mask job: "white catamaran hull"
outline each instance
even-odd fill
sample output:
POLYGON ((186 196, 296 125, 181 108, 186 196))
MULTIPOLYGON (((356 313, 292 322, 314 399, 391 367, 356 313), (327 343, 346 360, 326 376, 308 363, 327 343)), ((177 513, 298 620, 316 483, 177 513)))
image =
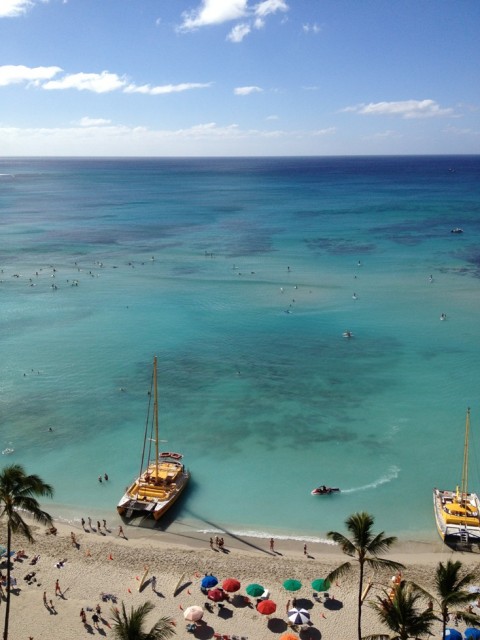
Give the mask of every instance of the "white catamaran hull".
MULTIPOLYGON (((445 503, 450 504, 455 498, 456 492, 441 490, 435 488, 433 492, 433 498, 435 518, 438 531, 442 539, 447 543, 459 544, 460 543, 480 543, 480 526, 476 523, 469 523, 467 519, 462 522, 460 517, 458 522, 446 522, 445 503)), ((476 493, 468 493, 467 498, 468 504, 472 506, 472 511, 480 514, 480 500, 476 493)))

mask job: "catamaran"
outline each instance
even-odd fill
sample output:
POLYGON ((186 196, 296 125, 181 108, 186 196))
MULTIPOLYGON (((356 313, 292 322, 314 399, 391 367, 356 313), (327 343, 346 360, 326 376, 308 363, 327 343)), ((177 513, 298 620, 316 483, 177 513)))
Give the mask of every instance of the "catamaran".
POLYGON ((478 494, 468 492, 468 456, 470 421, 470 408, 467 409, 464 450, 461 486, 454 491, 442 490, 435 488, 433 492, 434 511, 439 534, 446 543, 468 545, 472 543, 480 543, 480 504, 478 494))
POLYGON ((135 515, 152 515, 157 520, 175 503, 187 485, 190 475, 182 461, 182 454, 174 452, 159 452, 158 396, 157 385, 157 358, 154 356, 152 377, 153 401, 153 412, 151 412, 151 403, 152 393, 149 394, 149 406, 145 428, 144 443, 139 477, 127 488, 117 506, 118 513, 125 517, 129 518, 135 515), (150 437, 147 436, 150 429, 150 437))

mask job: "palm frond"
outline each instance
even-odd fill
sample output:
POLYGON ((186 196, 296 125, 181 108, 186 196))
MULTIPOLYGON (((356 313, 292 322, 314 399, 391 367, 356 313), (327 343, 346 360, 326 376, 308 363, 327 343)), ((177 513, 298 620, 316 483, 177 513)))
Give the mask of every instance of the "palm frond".
POLYGON ((374 558, 365 558, 365 563, 373 569, 375 570, 390 569, 394 571, 400 571, 406 568, 403 564, 397 562, 382 558, 372 557, 374 558))
POLYGON ((333 583, 340 578, 351 571, 353 565, 349 562, 346 562, 330 572, 326 577, 325 580, 331 583, 333 583))
POLYGON ((350 556, 355 556, 356 552, 356 548, 348 538, 342 534, 334 531, 327 532, 327 538, 328 538, 337 544, 342 548, 343 553, 350 556))

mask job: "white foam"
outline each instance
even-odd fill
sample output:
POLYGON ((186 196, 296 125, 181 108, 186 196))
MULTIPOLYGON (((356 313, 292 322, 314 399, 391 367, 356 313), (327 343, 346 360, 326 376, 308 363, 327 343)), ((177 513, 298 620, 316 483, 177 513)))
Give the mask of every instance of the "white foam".
POLYGON ((342 488, 342 493, 351 493, 373 489, 390 482, 398 478, 400 472, 400 468, 396 466, 391 466, 387 473, 371 483, 357 487, 350 488, 343 490, 342 488))

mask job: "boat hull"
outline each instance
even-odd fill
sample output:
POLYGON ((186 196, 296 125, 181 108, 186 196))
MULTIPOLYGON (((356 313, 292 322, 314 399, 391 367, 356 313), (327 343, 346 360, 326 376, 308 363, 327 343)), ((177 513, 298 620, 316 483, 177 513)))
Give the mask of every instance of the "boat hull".
MULTIPOLYGON (((142 515, 147 516, 153 516, 154 520, 159 520, 179 498, 185 489, 190 478, 190 474, 182 464, 162 461, 159 467, 162 471, 167 463, 170 470, 174 469, 174 479, 169 483, 164 481, 156 482, 154 475, 155 464, 150 465, 144 473, 132 483, 120 500, 117 506, 118 513, 126 518, 142 515)), ((165 470, 164 475, 168 475, 165 470)))
POLYGON ((457 545, 462 544, 480 544, 480 500, 476 493, 468 493, 466 497, 467 512, 460 513, 461 505, 458 504, 456 492, 441 490, 435 488, 433 492, 433 502, 435 518, 438 532, 444 543, 457 545))

